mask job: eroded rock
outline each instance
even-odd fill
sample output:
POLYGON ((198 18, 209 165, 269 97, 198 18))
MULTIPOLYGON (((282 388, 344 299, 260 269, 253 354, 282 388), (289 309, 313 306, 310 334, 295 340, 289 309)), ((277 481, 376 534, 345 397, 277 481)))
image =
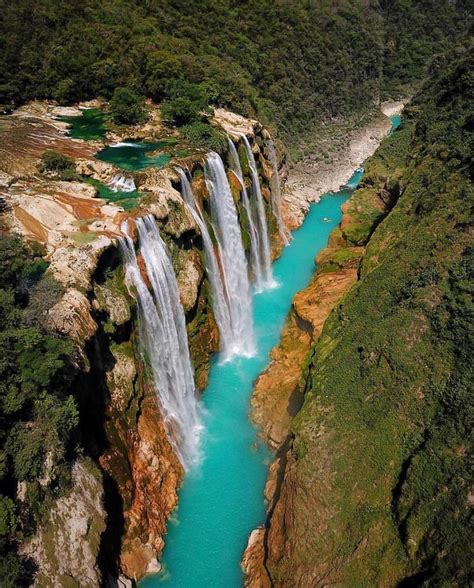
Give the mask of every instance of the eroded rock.
POLYGON ((78 460, 74 465, 72 472, 72 486, 67 495, 58 499, 53 505, 44 524, 37 531, 33 539, 22 546, 22 553, 34 560, 39 569, 33 584, 39 588, 57 588, 65 585, 80 588, 95 588, 101 584, 102 578, 97 563, 101 534, 105 528, 105 513, 102 503, 103 494, 101 476, 96 466, 87 460, 78 460))
POLYGON ((82 348, 85 342, 95 334, 97 326, 91 315, 89 302, 85 295, 76 289, 68 289, 60 300, 49 310, 47 322, 49 328, 72 338, 82 348))

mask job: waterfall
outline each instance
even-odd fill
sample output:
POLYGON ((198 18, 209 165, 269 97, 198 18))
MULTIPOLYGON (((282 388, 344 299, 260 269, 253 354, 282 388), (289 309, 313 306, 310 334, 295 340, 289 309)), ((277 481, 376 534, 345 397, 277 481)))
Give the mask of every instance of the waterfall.
POLYGON ((262 290, 264 286, 263 281, 262 270, 260 258, 260 253, 259 236, 255 224, 246 187, 244 182, 243 175, 237 151, 233 142, 229 137, 228 141, 229 145, 229 160, 231 169, 241 184, 242 192, 242 201, 248 219, 250 243, 250 254, 251 268, 257 290, 262 290))
POLYGON ((282 240, 286 246, 289 242, 289 234, 283 222, 281 210, 281 188, 275 147, 273 141, 270 139, 267 144, 270 154, 270 158, 274 169, 274 173, 272 179, 272 191, 271 189, 272 196, 271 200, 273 213, 276 219, 279 233, 282 240))
POLYGON ((184 171, 180 168, 176 168, 180 176, 182 197, 201 232, 204 246, 205 260, 205 268, 210 284, 213 309, 220 335, 220 350, 225 356, 230 355, 233 343, 233 335, 228 296, 226 294, 226 288, 219 267, 219 263, 211 237, 200 208, 195 200, 191 185, 184 171))
POLYGON ((235 355, 251 356, 255 351, 253 338, 252 307, 247 263, 242 242, 237 213, 222 160, 217 153, 211 152, 207 158, 205 168, 205 177, 210 199, 211 220, 213 230, 218 246, 220 261, 220 268, 229 315, 229 330, 220 335, 226 339, 223 343, 225 358, 235 355))
POLYGON ((186 468, 197 461, 199 457, 199 437, 201 429, 198 404, 195 394, 193 371, 189 353, 184 311, 180 301, 178 288, 173 268, 165 245, 159 234, 155 220, 152 216, 136 219, 140 248, 152 288, 153 296, 150 292, 140 272, 132 239, 128 235, 126 222, 121 226, 125 236, 119 239, 120 246, 125 265, 126 282, 135 289, 138 306, 140 342, 144 351, 144 360, 151 368, 157 397, 168 437, 182 464, 186 468))
POLYGON ((120 175, 114 175, 110 181, 109 186, 113 192, 132 192, 136 190, 136 186, 133 178, 126 178, 120 175))
POLYGON ((256 212, 256 217, 255 221, 259 238, 259 252, 262 271, 262 285, 264 288, 273 287, 275 283, 272 275, 271 254, 264 203, 261 191, 257 168, 253 153, 247 137, 243 134, 240 135, 244 143, 252 178, 252 192, 255 200, 256 212))
POLYGON ((141 145, 137 142, 117 142, 119 143, 110 144, 109 147, 113 148, 132 147, 141 147, 141 145))

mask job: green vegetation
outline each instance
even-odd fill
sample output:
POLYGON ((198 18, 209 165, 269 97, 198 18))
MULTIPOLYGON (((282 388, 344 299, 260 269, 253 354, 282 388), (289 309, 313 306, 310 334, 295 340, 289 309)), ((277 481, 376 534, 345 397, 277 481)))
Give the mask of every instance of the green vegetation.
POLYGON ((385 17, 385 41, 384 45, 382 99, 396 97, 411 91, 416 81, 425 78, 427 66, 433 58, 439 56, 452 48, 454 39, 462 37, 462 33, 469 30, 469 20, 472 15, 472 4, 467 0, 458 0, 454 2, 438 2, 434 0, 407 0, 401 1, 381 0, 380 5, 385 17))
POLYGON ((330 582, 350 586, 468 586, 472 577, 471 507, 469 495, 473 480, 470 459, 472 455, 474 316, 473 279, 471 155, 473 149, 471 105, 474 92, 472 77, 473 52, 461 47, 445 58, 436 75, 412 103, 401 128, 388 138, 368 165, 362 188, 351 203, 355 213, 364 214, 368 190, 378 193, 379 202, 390 202, 388 208, 361 233, 360 241, 368 243, 359 281, 329 318, 313 353, 305 403, 293 425, 296 464, 290 482, 299 489, 294 496, 294 516, 288 544, 293 546, 271 572, 282 582, 311 567, 330 582), (322 562, 338 562, 337 574, 322 562))
POLYGON ((114 93, 110 102, 110 108, 113 120, 118 124, 136 124, 144 122, 146 119, 146 112, 143 98, 138 95, 128 88, 119 87, 115 89, 114 93))
POLYGON ((215 128, 208 124, 201 122, 197 122, 186 125, 181 128, 181 132, 186 141, 189 146, 218 152, 222 152, 227 146, 227 139, 225 135, 215 128))
POLYGON ((49 309, 56 303, 62 293, 60 285, 49 276, 43 276, 45 266, 38 251, 23 245, 18 237, 3 237, 0 241, 0 468, 1 491, 0 498, 0 584, 5 587, 16 588, 25 580, 27 567, 16 553, 16 542, 25 537, 48 511, 49 501, 67 488, 69 477, 68 460, 73 452, 78 418, 75 401, 70 393, 70 385, 75 372, 73 365, 72 346, 68 340, 47 333, 44 328, 49 309), (20 481, 24 486, 24 499, 17 499, 17 485, 20 481))
MULTIPOLYGON (((364 109, 380 95, 398 95, 405 87, 424 78, 428 60, 466 32, 469 25, 468 1, 428 0, 370 3, 359 0, 296 2, 251 0, 245 3, 206 0, 199 2, 144 2, 137 0, 89 0, 73 6, 51 0, 6 2, 2 15, 4 20, 0 56, 0 103, 20 102, 35 98, 54 98, 65 104, 101 96, 110 100, 117 88, 158 101, 171 101, 169 113, 188 123, 193 114, 192 100, 175 92, 176 83, 186 82, 204 87, 211 104, 222 105, 276 126, 287 143, 296 143, 318 121, 333 120, 364 109)), ((122 123, 129 117, 119 114, 117 120, 122 123)))
POLYGON ((171 87, 170 92, 170 100, 164 103, 161 109, 162 116, 165 121, 172 122, 179 126, 189 124, 203 119, 204 115, 208 113, 208 106, 210 98, 204 86, 188 82, 184 80, 176 81, 171 87))
POLYGON ((55 150, 48 150, 43 153, 39 167, 40 171, 55 176, 57 179, 69 181, 77 178, 74 161, 69 157, 55 150))

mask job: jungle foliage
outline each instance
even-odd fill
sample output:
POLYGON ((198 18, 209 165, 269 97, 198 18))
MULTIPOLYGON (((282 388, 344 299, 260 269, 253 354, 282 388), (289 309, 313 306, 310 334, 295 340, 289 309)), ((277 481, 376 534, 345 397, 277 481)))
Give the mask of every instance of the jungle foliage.
MULTIPOLYGON (((474 96, 472 51, 461 46, 434 65, 433 78, 411 104, 400 130, 389 137, 369 163, 361 193, 377 189, 382 197, 389 186, 397 186, 395 206, 382 222, 358 235, 359 243, 369 242, 360 271, 360 280, 329 318, 314 351, 306 401, 294 425, 295 444, 301 480, 315 480, 313 469, 318 467, 318 479, 325 480, 320 463, 328 456, 331 479, 324 503, 327 511, 335 513, 326 530, 315 515, 314 534, 306 527, 311 540, 292 555, 293 561, 332 561, 336 551, 343 559, 342 584, 351 585, 468 586, 473 580, 472 521, 472 431, 474 412, 472 355, 474 351, 474 263, 472 233, 473 213, 472 184, 473 121, 471 107, 474 96)), ((319 491, 317 486, 301 490, 302 495, 319 491)), ((359 215, 367 196, 359 200, 359 215)))
POLYGON ((23 244, 19 238, 2 236, 0 240, 0 510, 0 585, 15 588, 23 584, 32 570, 16 553, 16 543, 32 532, 48 511, 51 501, 67 488, 70 476, 68 461, 74 451, 79 417, 75 401, 71 393, 71 385, 75 372, 72 346, 66 338, 51 335, 44 329, 49 310, 62 295, 62 287, 51 277, 44 274, 46 267, 40 248, 23 244))
POLYGON ((49 0, 21 0, 2 3, 2 32, 0 39, 0 103, 21 102, 34 98, 53 98, 64 104, 100 96, 111 100, 117 87, 159 101, 172 101, 166 108, 180 124, 191 124, 196 105, 189 97, 176 96, 175 86, 187 82, 204 88, 208 101, 260 119, 277 127, 286 141, 295 143, 316 121, 342 117, 365 108, 380 96, 396 96, 408 86, 424 77, 428 60, 466 31, 469 3, 465 0, 422 0, 366 2, 361 0, 326 1, 252 0, 238 2, 206 0, 185 3, 174 0, 88 0, 73 4, 49 0))

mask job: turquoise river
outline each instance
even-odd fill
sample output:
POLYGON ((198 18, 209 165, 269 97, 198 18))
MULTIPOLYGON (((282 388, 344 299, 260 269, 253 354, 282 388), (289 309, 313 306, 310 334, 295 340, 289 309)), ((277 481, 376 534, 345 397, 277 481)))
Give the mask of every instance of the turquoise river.
MULTIPOLYGON (((254 381, 268 363, 270 350, 278 343, 281 330, 295 293, 306 286, 315 270, 314 259, 316 254, 326 246, 329 234, 341 221, 341 206, 348 198, 359 182, 362 173, 359 169, 348 182, 347 188, 336 193, 324 195, 320 201, 312 205, 303 225, 293 233, 293 239, 273 265, 278 287, 253 296, 253 313, 258 353, 253 358, 237 358, 222 364, 218 355, 212 361, 208 386, 202 396, 205 428, 202 441, 202 463, 188 473, 179 494, 179 506, 169 523, 161 573, 148 576, 140 582, 140 588, 172 587, 177 588, 236 588, 242 585, 240 560, 250 532, 265 519, 263 490, 271 454, 257 438, 256 430, 249 420, 249 399, 254 381)), ((395 119, 392 126, 398 126, 399 120, 395 119)))

